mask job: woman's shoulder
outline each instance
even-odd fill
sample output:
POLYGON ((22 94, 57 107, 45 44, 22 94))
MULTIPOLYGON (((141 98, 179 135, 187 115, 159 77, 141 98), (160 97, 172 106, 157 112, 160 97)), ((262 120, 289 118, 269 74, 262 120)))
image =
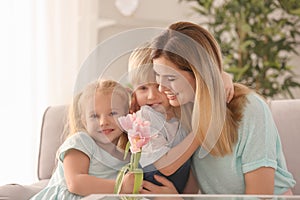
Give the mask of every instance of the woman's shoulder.
POLYGON ((251 130, 256 130, 257 134, 270 132, 271 131, 266 131, 266 129, 273 130, 274 126, 274 123, 271 111, 265 99, 256 93, 254 92, 246 95, 247 100, 243 113, 243 117, 240 125, 239 130, 245 130, 241 132, 243 132, 247 135, 249 135, 248 131, 251 130))
POLYGON ((269 108, 268 109, 268 105, 266 101, 263 97, 258 94, 254 92, 252 92, 246 95, 247 102, 245 106, 245 113, 262 113, 266 112, 269 108))

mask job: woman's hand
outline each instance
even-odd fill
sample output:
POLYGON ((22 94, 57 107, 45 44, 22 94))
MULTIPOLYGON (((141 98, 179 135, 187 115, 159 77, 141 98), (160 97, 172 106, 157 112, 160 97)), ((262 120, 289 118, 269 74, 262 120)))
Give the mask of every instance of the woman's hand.
POLYGON ((232 99, 234 95, 234 87, 232 79, 233 79, 232 75, 231 75, 228 73, 223 71, 221 74, 222 77, 225 90, 226 98, 226 102, 229 103, 232 99))
POLYGON ((164 177, 158 175, 154 175, 155 180, 162 184, 162 186, 159 186, 147 181, 143 181, 143 189, 141 190, 140 191, 141 194, 178 194, 178 193, 175 187, 172 182, 167 179, 164 177))

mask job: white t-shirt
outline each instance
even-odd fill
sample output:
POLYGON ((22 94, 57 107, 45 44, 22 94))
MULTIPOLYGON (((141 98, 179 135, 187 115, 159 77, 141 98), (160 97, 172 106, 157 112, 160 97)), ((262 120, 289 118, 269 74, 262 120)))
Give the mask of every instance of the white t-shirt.
POLYGON ((178 119, 174 118, 166 122, 165 116, 161 113, 146 105, 147 106, 142 106, 140 110, 136 114, 146 120, 151 121, 150 129, 151 133, 150 137, 150 141, 143 147, 141 155, 140 164, 143 168, 155 162, 168 152, 170 149, 179 143, 187 136, 187 132, 182 128, 180 123, 178 119))

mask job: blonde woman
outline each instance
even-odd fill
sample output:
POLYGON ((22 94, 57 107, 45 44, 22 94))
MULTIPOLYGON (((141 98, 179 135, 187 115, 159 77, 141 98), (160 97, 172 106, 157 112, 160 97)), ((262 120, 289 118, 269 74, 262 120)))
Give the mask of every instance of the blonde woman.
MULTIPOLYGON (((222 57, 218 43, 210 33, 199 25, 188 22, 180 22, 170 25, 168 29, 154 39, 152 46, 153 50, 151 56, 154 66, 157 81, 160 85, 159 89, 166 94, 170 104, 176 107, 188 104, 193 104, 191 120, 190 120, 195 138, 180 157, 182 163, 193 154, 192 168, 197 178, 197 183, 203 193, 212 194, 291 194, 291 188, 296 184, 291 173, 287 169, 278 132, 269 109, 264 100, 258 95, 244 86, 235 83, 235 93, 233 99, 225 105, 225 94, 221 74, 223 70, 222 57), (195 146, 198 142, 198 147, 194 154, 195 146)), ((171 184, 160 176, 160 180, 165 186, 159 187, 145 181, 143 193, 157 193, 164 190, 168 193, 174 192, 171 184)), ((176 169, 180 163, 177 158, 172 167, 168 169, 170 173, 176 169)))

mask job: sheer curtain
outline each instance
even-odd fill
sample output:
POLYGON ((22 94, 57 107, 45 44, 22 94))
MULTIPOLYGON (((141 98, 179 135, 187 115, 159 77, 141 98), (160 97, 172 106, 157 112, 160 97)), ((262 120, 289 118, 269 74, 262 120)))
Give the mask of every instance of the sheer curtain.
POLYGON ((0 168, 0 185, 8 183, 14 183, 27 184, 36 181, 36 167, 39 135, 42 114, 46 107, 50 105, 56 105, 68 103, 72 95, 72 91, 79 65, 78 52, 78 1, 74 0, 11 0, 0 2, 0 20, 1 24, 0 39, 0 90, 1 94, 0 103, 0 157, 1 161, 0 168))

